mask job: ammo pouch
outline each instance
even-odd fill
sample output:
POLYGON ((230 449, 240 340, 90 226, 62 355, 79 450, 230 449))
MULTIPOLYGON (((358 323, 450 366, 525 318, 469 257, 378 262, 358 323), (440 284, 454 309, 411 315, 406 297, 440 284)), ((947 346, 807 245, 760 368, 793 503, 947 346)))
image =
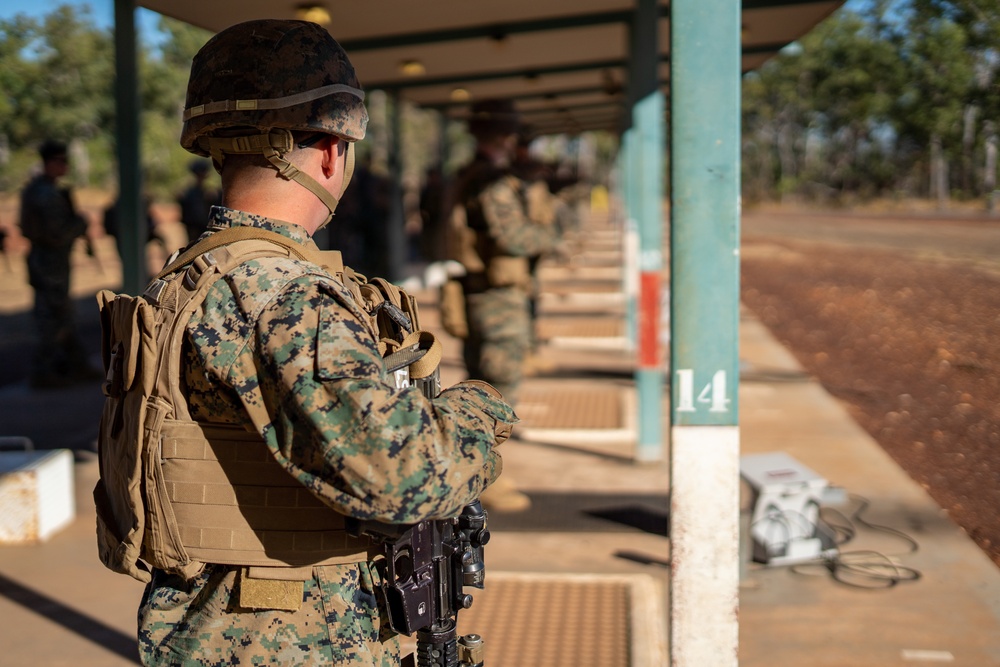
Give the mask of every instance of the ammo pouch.
POLYGON ((526 289, 530 287, 531 277, 527 257, 498 255, 490 258, 487 264, 487 278, 491 287, 520 287, 526 289))
MULTIPOLYGON (((388 283, 365 280, 340 264, 339 253, 320 253, 267 230, 239 227, 217 232, 192 247, 151 282, 142 296, 117 295, 105 290, 96 295, 101 310, 105 401, 98 438, 100 478, 94 490, 99 556, 107 568, 149 582, 149 566, 190 578, 199 572, 206 562, 248 566, 259 573, 262 568, 297 568, 368 560, 369 539, 347 535, 344 517, 321 502, 275 461, 260 435, 233 424, 211 424, 192 421, 180 388, 182 347, 187 322, 203 302, 211 286, 227 272, 246 261, 260 257, 288 256, 324 266, 328 274, 317 270, 317 276, 338 276, 368 313, 372 329, 379 331, 387 356, 399 360, 402 347, 409 351, 396 373, 408 375, 411 360, 424 360, 421 375, 436 374, 424 358, 437 343, 428 333, 417 331, 415 300, 388 283)), ((262 579, 293 579, 265 574, 262 579)))
MULTIPOLYGON (((527 288, 531 281, 527 258, 497 254, 493 243, 488 236, 479 233, 468 225, 468 215, 464 206, 456 205, 452 212, 449 231, 449 256, 460 263, 465 269, 466 275, 484 274, 489 287, 504 287, 515 286, 527 288)), ((467 334, 452 333, 445 325, 448 332, 457 337, 464 338, 467 334)), ((442 292, 442 309, 445 300, 442 292)))
POLYGON ((441 322, 442 326, 447 333, 457 338, 462 339, 466 338, 469 334, 464 289, 462 283, 455 279, 450 279, 441 286, 439 303, 441 322))

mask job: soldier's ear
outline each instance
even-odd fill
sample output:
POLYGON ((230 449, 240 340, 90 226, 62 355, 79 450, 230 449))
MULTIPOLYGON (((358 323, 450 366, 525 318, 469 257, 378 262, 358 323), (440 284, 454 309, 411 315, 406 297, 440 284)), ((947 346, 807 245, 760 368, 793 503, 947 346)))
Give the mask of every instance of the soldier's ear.
POLYGON ((332 177, 335 170, 343 166, 342 152, 346 146, 346 142, 340 140, 340 138, 334 135, 328 135, 318 146, 322 151, 322 165, 323 173, 326 178, 332 177))

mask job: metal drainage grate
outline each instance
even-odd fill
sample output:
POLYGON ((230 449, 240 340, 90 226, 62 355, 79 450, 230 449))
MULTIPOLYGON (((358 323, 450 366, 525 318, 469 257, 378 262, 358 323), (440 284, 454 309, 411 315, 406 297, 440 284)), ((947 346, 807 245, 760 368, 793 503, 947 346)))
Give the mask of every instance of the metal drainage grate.
POLYGON ((633 665, 631 654, 631 632, 630 585, 622 580, 578 579, 541 575, 514 578, 497 573, 487 575, 487 589, 474 592, 474 605, 459 615, 459 633, 474 632, 483 636, 485 643, 485 664, 491 667, 629 667, 633 665))
POLYGON ((589 338, 618 337, 624 335, 624 322, 621 317, 613 318, 565 318, 544 320, 538 321, 538 337, 543 340, 560 337, 571 338, 589 338))
POLYGON ((548 387, 526 387, 522 392, 518 403, 517 412, 524 422, 522 428, 539 429, 617 429, 623 427, 622 389, 618 387, 597 387, 581 389, 572 389, 548 387))

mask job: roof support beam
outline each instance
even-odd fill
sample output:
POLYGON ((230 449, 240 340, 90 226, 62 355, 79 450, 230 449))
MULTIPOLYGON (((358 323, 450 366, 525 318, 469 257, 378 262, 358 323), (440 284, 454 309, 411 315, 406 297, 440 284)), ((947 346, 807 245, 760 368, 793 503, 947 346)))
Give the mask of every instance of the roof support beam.
MULTIPOLYGON (((547 98, 555 100, 561 97, 568 97, 598 93, 604 93, 608 95, 610 100, 619 100, 620 88, 610 89, 606 86, 587 86, 570 89, 560 89, 538 90, 506 96, 506 99, 515 101, 541 99, 547 98)), ((468 107, 471 103, 467 101, 446 101, 448 102, 431 103, 420 105, 426 108, 435 109, 443 111, 454 108, 468 107)), ((666 82, 661 82, 662 86, 666 82)))
POLYGON ((548 74, 556 74, 625 67, 627 63, 621 59, 606 60, 546 66, 534 68, 521 68, 510 70, 502 70, 483 72, 472 72, 431 78, 411 79, 401 79, 370 83, 365 86, 369 89, 397 89, 427 87, 441 85, 450 85, 475 81, 482 81, 521 77, 530 80, 548 74))
MULTIPOLYGON (((452 85, 480 81, 496 80, 508 78, 522 78, 530 80, 546 75, 605 69, 623 69, 629 64, 622 60, 605 60, 563 65, 544 66, 535 68, 461 74, 430 78, 401 79, 370 83, 365 86, 369 89, 399 89, 429 87, 440 85, 452 85)), ((787 43, 769 43, 744 47, 741 51, 743 55, 773 54, 785 47, 787 43)), ((527 93, 517 96, 510 96, 509 99, 526 99, 546 95, 551 93, 527 93)), ((461 106, 467 102, 460 103, 442 103, 426 105, 431 108, 442 108, 448 106, 461 106)), ((670 55, 663 54, 658 57, 659 63, 670 63, 670 55)), ((576 92, 593 92, 597 87, 576 89, 576 92)))
MULTIPOLYGON (((349 40, 342 42, 342 46, 350 53, 367 50, 375 50, 453 41, 487 38, 501 41, 510 35, 534 32, 585 27, 615 23, 625 23, 631 19, 631 11, 610 11, 605 12, 482 25, 405 34, 400 34, 374 38, 349 40)), ((660 16, 667 16, 667 8, 664 8, 660 16)))
MULTIPOLYGON (((446 42, 487 38, 501 41, 510 35, 564 29, 587 27, 617 23, 630 23, 632 16, 632 11, 617 10, 604 12, 469 26, 455 28, 346 40, 340 43, 348 53, 446 42)), ((768 9, 792 5, 803 5, 802 0, 742 0, 742 10, 768 9)), ((657 13, 650 20, 669 17, 669 6, 658 6, 657 13)), ((814 4, 837 4, 826 0, 822 0, 814 4)))

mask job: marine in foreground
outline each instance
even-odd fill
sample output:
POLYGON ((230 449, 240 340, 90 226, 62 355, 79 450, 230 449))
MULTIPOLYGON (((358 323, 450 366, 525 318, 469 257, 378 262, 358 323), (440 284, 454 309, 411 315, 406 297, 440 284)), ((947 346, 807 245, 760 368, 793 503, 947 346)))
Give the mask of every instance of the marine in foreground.
POLYGON ((223 206, 212 209, 208 235, 173 259, 139 297, 101 293, 107 399, 100 434, 101 480, 96 490, 100 555, 107 566, 148 582, 138 614, 140 654, 145 665, 288 665, 395 666, 401 662, 399 643, 382 596, 381 547, 363 531, 349 530, 348 520, 401 525, 458 517, 500 473, 501 460, 494 447, 508 437, 516 416, 493 387, 474 380, 436 392, 433 336, 421 331, 414 299, 385 281, 365 279, 341 264, 337 253, 320 253, 310 236, 331 219, 353 171, 353 142, 363 139, 367 120, 361 89, 347 55, 323 27, 307 22, 266 20, 235 25, 209 40, 192 62, 181 144, 195 154, 211 157, 223 181, 223 206))

